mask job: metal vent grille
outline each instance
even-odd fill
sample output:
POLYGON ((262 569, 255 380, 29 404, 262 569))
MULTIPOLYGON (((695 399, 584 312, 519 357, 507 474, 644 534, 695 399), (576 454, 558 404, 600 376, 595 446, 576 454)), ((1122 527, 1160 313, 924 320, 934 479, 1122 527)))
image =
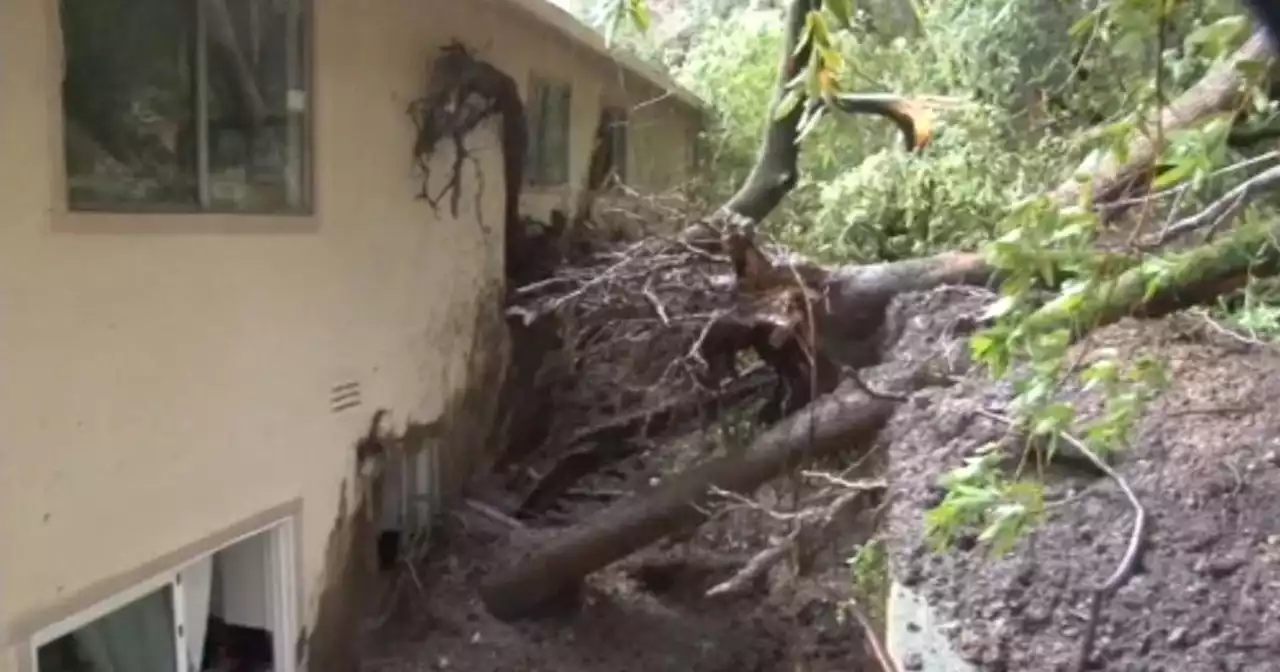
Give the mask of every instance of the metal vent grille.
POLYGON ((331 389, 329 397, 331 410, 336 413, 360 406, 362 401, 361 387, 359 381, 348 381, 334 385, 331 389))

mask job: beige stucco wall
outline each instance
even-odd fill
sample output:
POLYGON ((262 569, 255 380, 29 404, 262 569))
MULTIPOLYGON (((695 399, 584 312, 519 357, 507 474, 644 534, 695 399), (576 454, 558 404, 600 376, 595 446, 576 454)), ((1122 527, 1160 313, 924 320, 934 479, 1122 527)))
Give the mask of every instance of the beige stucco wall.
MULTIPOLYGON (((501 274, 501 242, 478 227, 473 198, 463 197, 459 219, 436 215, 420 200, 409 159, 414 130, 403 110, 421 91, 428 59, 451 37, 469 42, 527 86, 529 63, 574 82, 572 186, 528 195, 524 201, 530 213, 573 203, 573 188, 583 181, 600 98, 617 69, 569 44, 549 30, 528 25, 495 35, 494 26, 514 25, 506 8, 484 0, 315 0, 316 215, 296 217, 67 214, 62 180, 58 26, 55 0, 5 0, 0 7, 0 672, 12 672, 32 630, 101 582, 273 507, 300 500, 302 624, 311 623, 324 580, 325 546, 342 498, 354 498, 352 443, 364 432, 373 408, 391 408, 393 425, 437 418, 467 383, 465 364, 481 299, 501 274), (330 411, 330 389, 349 380, 360 383, 364 404, 350 411, 330 411)), ((502 184, 497 141, 491 126, 471 142, 486 174, 480 217, 500 232, 502 184)), ((669 180, 686 170, 679 149, 658 161, 635 157, 646 180, 669 180)), ((682 110, 685 128, 662 132, 686 138, 697 116, 682 110)))

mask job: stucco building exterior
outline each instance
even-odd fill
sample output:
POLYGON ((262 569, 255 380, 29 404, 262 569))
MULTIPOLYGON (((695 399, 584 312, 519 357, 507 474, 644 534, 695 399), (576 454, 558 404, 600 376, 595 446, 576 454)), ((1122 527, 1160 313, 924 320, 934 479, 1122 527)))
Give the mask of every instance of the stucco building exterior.
POLYGON ((354 449, 376 409, 388 409, 385 428, 419 427, 432 455, 414 466, 411 490, 433 504, 486 460, 483 433, 502 373, 502 171, 492 123, 468 140, 483 180, 466 180, 457 216, 414 197, 421 187, 411 159, 415 128, 405 110, 423 91, 429 64, 442 45, 457 39, 515 78, 538 114, 522 209, 534 217, 577 206, 603 110, 622 117, 626 133, 615 138, 619 174, 642 191, 670 188, 691 176, 700 113, 696 99, 644 64, 610 54, 599 36, 544 0, 7 0, 0 4, 0 565, 0 672, 82 670, 201 670, 232 631, 239 635, 235 656, 270 655, 275 671, 350 669, 340 639, 358 625, 344 601, 354 564, 367 563, 374 542, 357 523, 365 502, 354 449))

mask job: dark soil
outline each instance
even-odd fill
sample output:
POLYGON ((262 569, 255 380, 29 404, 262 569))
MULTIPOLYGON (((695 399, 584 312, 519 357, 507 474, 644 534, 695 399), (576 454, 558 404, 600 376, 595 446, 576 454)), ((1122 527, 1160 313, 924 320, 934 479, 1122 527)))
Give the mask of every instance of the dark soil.
MULTIPOLYGON (((1112 347, 1134 356, 1146 352, 1168 363, 1174 384, 1148 412, 1136 436, 1116 466, 1150 513, 1150 532, 1140 569, 1103 608, 1092 664, 1095 670, 1279 670, 1280 660, 1280 359, 1273 350, 1228 337, 1202 319, 1186 315, 1156 323, 1126 322, 1099 332, 1084 347, 1112 347)), ((924 510, 937 501, 936 479, 984 443, 1000 438, 1008 428, 975 412, 979 408, 1001 412, 1009 397, 1008 389, 972 379, 954 387, 923 392, 896 416, 885 438, 892 440, 890 483, 894 498, 886 534, 893 546, 891 563, 898 578, 922 591, 943 620, 955 620, 949 636, 963 655, 983 670, 1068 670, 1078 653, 1092 588, 1104 582, 1121 560, 1132 529, 1133 511, 1115 483, 1071 472, 1050 471, 1047 498, 1063 502, 1049 507, 1047 522, 1004 557, 995 558, 982 544, 964 544, 945 554, 932 554, 922 540, 924 510)), ((1093 395, 1067 391, 1080 414, 1097 408, 1093 395)))
MULTIPOLYGON (((363 672, 398 672, 412 670, 464 670, 468 672, 852 672, 881 669, 870 659, 863 631, 844 609, 852 594, 850 573, 843 563, 855 545, 870 535, 872 511, 861 512, 842 522, 840 535, 827 546, 810 549, 811 568, 800 578, 790 563, 782 563, 748 595, 730 599, 705 599, 705 591, 730 577, 753 555, 785 531, 780 523, 746 506, 723 513, 689 535, 655 545, 589 577, 582 599, 562 614, 539 621, 504 623, 489 616, 479 598, 479 585, 487 571, 528 546, 555 535, 560 527, 585 518, 608 504, 602 497, 563 500, 554 516, 532 521, 515 530, 464 505, 450 514, 427 563, 416 570, 416 579, 403 579, 395 610, 374 618, 387 623, 366 636, 363 672)), ((685 442, 624 461, 610 471, 584 480, 573 493, 620 496, 647 485, 649 480, 711 456, 701 435, 685 442)), ((496 508, 511 512, 519 494, 483 489, 471 494, 496 508)), ((767 506, 776 506, 788 499, 791 483, 785 480, 765 486, 756 494, 767 506)))
MULTIPOLYGON (((862 633, 845 615, 852 582, 843 561, 870 532, 868 511, 856 516, 803 577, 785 562, 752 594, 724 602, 700 597, 781 531, 778 523, 748 508, 717 517, 688 539, 656 545, 592 576, 577 607, 551 619, 507 625, 488 616, 479 600, 477 587, 488 566, 559 529, 544 519, 517 531, 464 507, 450 515, 427 564, 402 585, 398 610, 369 637, 363 669, 369 672, 412 670, 781 672, 873 670, 862 633)), ((1081 347, 1112 347, 1132 357, 1146 352, 1168 362, 1173 386, 1153 404, 1117 467, 1150 512, 1148 541, 1139 572, 1103 607, 1093 668, 1112 670, 1280 670, 1280 399, 1280 355, 1228 337, 1198 318, 1183 316, 1158 322, 1127 322, 1101 331, 1081 347)), ((881 438, 879 455, 888 460, 891 506, 880 534, 889 541, 894 574, 926 595, 961 653, 982 670, 1069 670, 1076 657, 1093 587, 1105 580, 1120 561, 1131 532, 1132 510, 1114 483, 1077 471, 1047 471, 1047 522, 1004 557, 994 558, 982 544, 964 543, 941 555, 929 551, 923 540, 923 511, 937 501, 936 478, 979 447, 1004 435, 1008 428, 975 412, 978 408, 1003 412, 1010 389, 970 376, 950 387, 925 388, 901 409, 881 438)), ((865 373, 867 384, 888 392, 928 359, 934 371, 963 375, 967 360, 964 333, 989 296, 968 290, 950 289, 900 297, 892 307, 905 329, 889 363, 865 373)), ((578 493, 620 496, 683 464, 705 457, 695 436, 689 444, 636 457, 580 484, 578 493)), ((562 503, 561 525, 584 518, 607 503, 587 497, 562 503)), ((785 478, 756 493, 765 505, 785 500, 792 484, 785 478)), ((491 489, 472 493, 509 512, 520 495, 491 489)), ((1096 411, 1096 397, 1066 390, 1082 415, 1096 411)))
MULTIPOLYGON (((478 585, 488 569, 528 544, 557 533, 548 520, 528 521, 529 529, 514 530, 463 506, 452 514, 427 564, 416 571, 417 581, 403 581, 397 611, 382 615, 387 623, 368 636, 363 671, 446 670, 524 672, 856 672, 882 669, 870 656, 863 631, 845 609, 853 595, 851 574, 844 562, 871 533, 876 511, 860 511, 841 521, 833 538, 805 549, 807 569, 799 577, 792 562, 779 565, 749 594, 726 601, 702 598, 706 590, 726 579, 785 530, 777 521, 745 506, 722 513, 685 538, 658 544, 591 576, 580 604, 555 619, 511 624, 492 619, 479 600, 478 585)), ((949 333, 989 297, 957 289, 900 297, 891 309, 894 320, 905 327, 897 354, 900 361, 882 367, 866 381, 887 391, 922 360, 936 356, 945 361, 964 351, 938 335, 949 333)), ((585 480, 571 491, 585 497, 564 499, 552 518, 565 525, 581 520, 608 504, 602 493, 620 496, 709 456, 707 436, 696 435, 683 442, 631 458, 585 480)), ((793 482, 785 478, 761 488, 756 499, 764 506, 781 508, 792 492, 793 482)), ((521 495, 491 487, 472 494, 501 510, 512 512, 521 495)))
POLYGON ((592 576, 577 610, 540 621, 509 624, 490 618, 478 598, 477 584, 485 569, 508 542, 499 536, 455 522, 437 559, 419 571, 424 588, 407 587, 392 622, 371 636, 362 667, 364 672, 396 672, 412 670, 462 670, 468 672, 662 672, 674 670, 694 672, 858 672, 863 655, 861 636, 838 617, 834 600, 841 586, 824 586, 821 580, 809 580, 806 588, 719 604, 701 602, 695 597, 726 576, 714 561, 691 561, 689 552, 666 551, 671 562, 664 564, 651 552, 641 562, 629 561, 592 576))

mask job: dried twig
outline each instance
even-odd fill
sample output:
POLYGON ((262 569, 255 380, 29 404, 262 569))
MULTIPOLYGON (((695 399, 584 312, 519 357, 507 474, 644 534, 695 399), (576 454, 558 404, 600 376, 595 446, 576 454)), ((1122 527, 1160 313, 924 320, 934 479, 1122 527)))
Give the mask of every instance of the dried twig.
POLYGON ((847 608, 859 623, 866 639, 883 672, 898 672, 898 668, 891 657, 886 652, 868 618, 856 605, 850 604, 847 608))
POLYGON ((1192 232, 1207 228, 1211 233, 1240 214, 1244 208, 1263 194, 1280 186, 1280 165, 1266 170, 1239 184, 1206 208, 1197 213, 1170 224, 1151 245, 1161 246, 1192 232))
POLYGON ((807 508, 794 513, 778 512, 738 494, 716 489, 712 493, 737 502, 742 506, 762 513, 774 519, 792 523, 791 529, 786 535, 755 555, 733 576, 714 586, 705 593, 705 597, 720 597, 741 593, 767 572, 787 557, 804 533, 815 526, 819 535, 823 535, 835 521, 839 520, 844 512, 855 504, 864 493, 875 490, 884 490, 888 484, 882 479, 851 481, 819 472, 805 471, 804 476, 817 479, 838 487, 838 495, 824 506, 807 508))
POLYGON ((1081 672, 1088 669, 1103 604, 1133 573, 1140 559, 1146 534, 1147 512, 1126 480, 1082 441, 1067 432, 1060 432, 1061 437, 1080 451, 1101 471, 1118 484, 1134 510, 1135 517, 1127 549, 1119 564, 1105 583, 1094 589, 1089 611, 1089 615, 1081 641, 1076 667, 1081 672))
POLYGON ((782 562, 795 546, 804 529, 803 525, 794 525, 785 537, 755 555, 738 571, 731 577, 706 591, 705 596, 709 598, 738 594, 773 567, 782 562))
MULTIPOLYGON (((1181 199, 1193 186, 1193 182, 1183 182, 1164 189, 1139 196, 1117 199, 1098 204, 1097 208, 1105 213, 1110 211, 1123 210, 1150 202, 1170 198, 1181 199)), ((1209 178, 1216 178, 1264 163, 1280 160, 1280 151, 1270 151, 1218 169, 1209 174, 1209 178)))
POLYGON ((1197 309, 1190 312, 1199 317, 1214 331, 1246 345, 1263 348, 1273 347, 1258 339, 1241 333, 1222 324, 1210 316, 1207 311, 1201 309, 1197 309))
POLYGON ((642 289, 642 293, 651 304, 664 326, 670 326, 670 319, 662 302, 652 291, 652 277, 642 289))

